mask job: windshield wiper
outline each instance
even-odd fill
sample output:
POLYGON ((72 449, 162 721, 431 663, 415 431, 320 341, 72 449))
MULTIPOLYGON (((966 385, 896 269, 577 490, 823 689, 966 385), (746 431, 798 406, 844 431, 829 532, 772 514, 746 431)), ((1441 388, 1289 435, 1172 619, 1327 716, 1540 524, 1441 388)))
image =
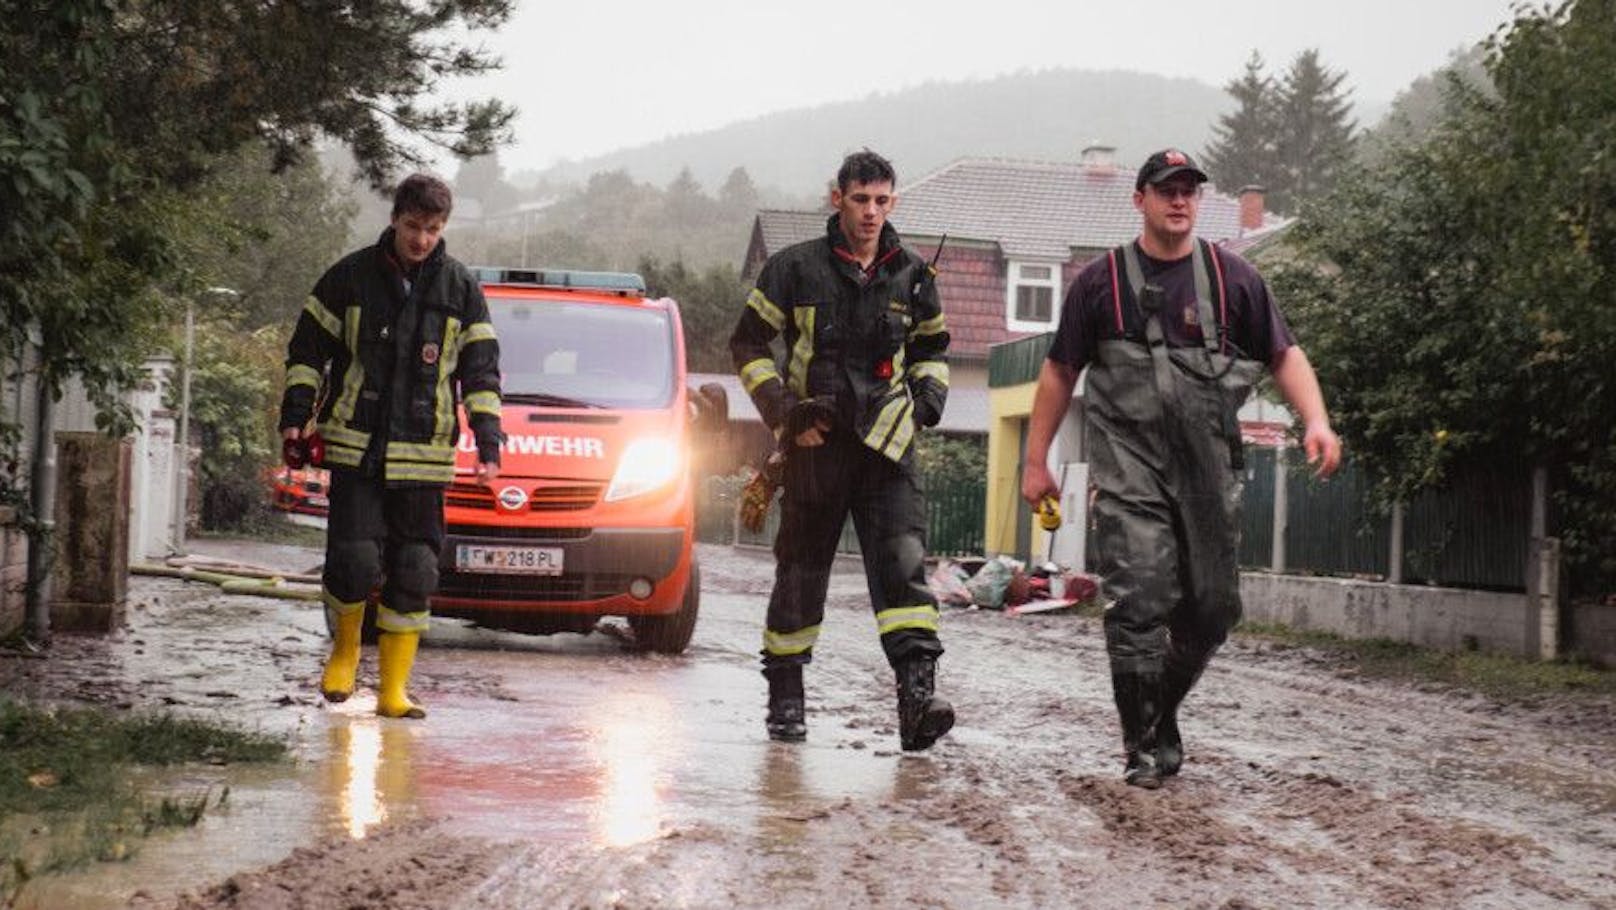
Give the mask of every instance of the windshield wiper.
POLYGON ((509 403, 578 408, 600 409, 605 406, 597 403, 575 398, 547 393, 508 393, 502 394, 502 400, 509 403))

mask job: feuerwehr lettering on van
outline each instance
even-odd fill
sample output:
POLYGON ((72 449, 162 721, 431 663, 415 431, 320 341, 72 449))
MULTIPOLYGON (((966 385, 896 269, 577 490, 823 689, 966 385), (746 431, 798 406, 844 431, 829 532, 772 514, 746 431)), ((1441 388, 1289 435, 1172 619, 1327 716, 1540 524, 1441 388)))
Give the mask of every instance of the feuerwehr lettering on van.
MULTIPOLYGON (((502 447, 505 452, 518 455, 542 455, 605 459, 604 444, 600 438, 589 437, 514 434, 507 436, 502 447)), ((468 434, 463 434, 458 445, 462 451, 475 452, 475 440, 468 434)))

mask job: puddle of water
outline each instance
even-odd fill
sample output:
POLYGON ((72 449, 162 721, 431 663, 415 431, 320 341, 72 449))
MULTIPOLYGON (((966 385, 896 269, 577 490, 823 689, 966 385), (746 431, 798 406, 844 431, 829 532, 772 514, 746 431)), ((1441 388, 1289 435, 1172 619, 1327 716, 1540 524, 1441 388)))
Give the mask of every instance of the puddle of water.
POLYGON ((280 862, 296 848, 333 836, 361 839, 386 824, 423 817, 442 821, 452 833, 543 845, 625 847, 693 826, 760 832, 769 844, 789 845, 801 836, 804 823, 842 802, 917 798, 930 786, 930 759, 899 756, 895 743, 872 743, 868 730, 847 727, 834 714, 810 715, 811 741, 800 745, 771 744, 763 731, 764 685, 751 661, 722 650, 669 658, 628 655, 603 635, 535 638, 436 624, 422 662, 432 661, 437 686, 424 723, 375 717, 373 691, 365 686, 346 703, 298 712, 268 711, 261 723, 292 732, 295 760, 274 766, 179 771, 159 781, 163 790, 195 790, 198 782, 230 786, 229 804, 209 812, 197 827, 144 840, 133 859, 34 884, 22 907, 120 908, 138 891, 159 898, 216 884, 234 872, 280 862))

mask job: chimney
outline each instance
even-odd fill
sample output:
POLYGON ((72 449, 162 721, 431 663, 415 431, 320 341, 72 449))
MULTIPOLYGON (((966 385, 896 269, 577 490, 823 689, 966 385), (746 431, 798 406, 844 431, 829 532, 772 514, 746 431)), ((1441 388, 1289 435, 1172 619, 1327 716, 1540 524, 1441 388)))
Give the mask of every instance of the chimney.
POLYGON ((1265 188, 1259 185, 1251 184, 1241 188, 1237 195, 1240 212, 1240 226, 1243 233, 1262 228, 1264 221, 1265 188))
POLYGON ((1115 147, 1096 143, 1092 143, 1081 150, 1080 162, 1084 169, 1093 172, 1108 172, 1116 170, 1115 147))

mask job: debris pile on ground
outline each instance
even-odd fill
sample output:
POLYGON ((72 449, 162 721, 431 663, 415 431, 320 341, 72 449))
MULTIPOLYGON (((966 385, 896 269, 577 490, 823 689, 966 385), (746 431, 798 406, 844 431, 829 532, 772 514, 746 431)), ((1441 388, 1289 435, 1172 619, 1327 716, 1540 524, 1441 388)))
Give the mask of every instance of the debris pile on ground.
POLYGON ((927 578, 930 589, 941 605, 1004 611, 1011 615, 1075 607, 1095 600, 1099 594, 1098 579, 1091 575, 1071 571, 1050 561, 1028 570, 1024 563, 1010 556, 1001 555, 979 562, 973 572, 967 562, 942 559, 927 578))

